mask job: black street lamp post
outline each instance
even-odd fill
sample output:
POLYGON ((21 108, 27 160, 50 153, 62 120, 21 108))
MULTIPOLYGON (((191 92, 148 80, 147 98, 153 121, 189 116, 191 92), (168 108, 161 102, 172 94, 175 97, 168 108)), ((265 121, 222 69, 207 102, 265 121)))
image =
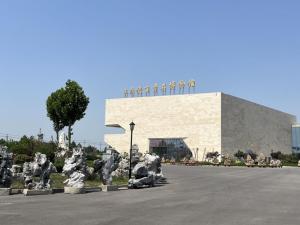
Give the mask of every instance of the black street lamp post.
POLYGON ((131 175, 132 167, 131 165, 132 161, 132 144, 133 136, 133 132, 135 125, 132 121, 129 125, 130 125, 131 135, 130 149, 130 153, 129 166, 129 179, 131 179, 131 175))

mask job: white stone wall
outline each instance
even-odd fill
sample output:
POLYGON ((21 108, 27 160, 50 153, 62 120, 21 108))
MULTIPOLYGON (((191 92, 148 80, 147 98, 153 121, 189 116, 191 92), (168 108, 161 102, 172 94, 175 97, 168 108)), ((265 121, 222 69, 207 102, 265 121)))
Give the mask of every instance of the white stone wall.
POLYGON ((233 154, 239 150, 247 151, 249 148, 257 153, 263 152, 266 156, 270 156, 271 150, 278 151, 291 154, 291 127, 296 121, 295 116, 290 115, 264 106, 225 94, 222 94, 222 152, 229 152, 233 154))
POLYGON ((149 152, 149 138, 183 138, 186 144, 194 154, 197 147, 199 149, 198 156, 193 156, 201 161, 204 157, 205 153, 213 151, 221 151, 221 93, 209 93, 205 94, 201 94, 162 96, 145 97, 114 99, 106 100, 106 113, 105 122, 106 126, 117 125, 125 129, 125 133, 121 134, 105 135, 105 142, 114 147, 119 151, 128 153, 130 144, 130 133, 129 124, 132 120, 136 124, 133 143, 138 145, 142 152, 149 152))

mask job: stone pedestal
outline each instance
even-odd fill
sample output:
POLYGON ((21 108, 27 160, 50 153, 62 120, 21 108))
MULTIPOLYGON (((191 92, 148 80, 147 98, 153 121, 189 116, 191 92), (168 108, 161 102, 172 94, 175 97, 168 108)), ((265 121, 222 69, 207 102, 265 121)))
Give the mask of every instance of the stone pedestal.
POLYGON ((11 189, 9 188, 0 188, 0 196, 7 196, 11 194, 11 189))
POLYGON ((50 188, 50 190, 36 190, 24 189, 23 192, 24 195, 27 196, 43 195, 46 195, 53 194, 53 192, 50 188))
POLYGON ((119 189, 117 185, 102 185, 101 187, 103 192, 120 191, 119 190, 119 189))
POLYGON ((86 193, 86 192, 85 188, 68 187, 64 187, 64 193, 67 194, 82 194, 86 193))

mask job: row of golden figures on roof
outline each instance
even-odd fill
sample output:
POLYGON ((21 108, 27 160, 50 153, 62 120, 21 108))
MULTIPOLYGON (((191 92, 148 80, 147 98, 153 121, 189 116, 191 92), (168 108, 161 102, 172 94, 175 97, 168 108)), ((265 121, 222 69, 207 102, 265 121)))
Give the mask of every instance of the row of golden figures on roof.
MULTIPOLYGON (((166 95, 167 93, 167 89, 169 89, 169 91, 170 95, 175 94, 176 94, 176 88, 178 85, 178 93, 180 94, 184 94, 185 92, 186 85, 185 81, 182 80, 178 82, 178 84, 174 81, 170 82, 168 86, 168 88, 166 83, 161 84, 161 86, 160 86, 156 83, 154 84, 153 89, 153 95, 156 96, 159 94, 159 88, 160 90, 162 95, 166 95)), ((133 97, 137 96, 139 97, 143 96, 143 93, 146 96, 150 96, 151 94, 151 87, 149 86, 144 87, 146 88, 140 87, 136 88, 138 89, 132 88, 130 90, 126 89, 124 92, 124 97, 129 97, 129 96, 133 97)), ((191 93, 191 91, 195 92, 196 85, 196 81, 194 80, 190 80, 187 82, 188 92, 189 93, 191 93)))

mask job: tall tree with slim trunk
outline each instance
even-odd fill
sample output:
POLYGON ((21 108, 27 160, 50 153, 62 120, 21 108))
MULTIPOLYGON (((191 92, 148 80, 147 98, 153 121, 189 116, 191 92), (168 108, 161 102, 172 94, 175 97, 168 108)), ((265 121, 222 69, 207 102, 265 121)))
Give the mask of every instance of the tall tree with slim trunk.
POLYGON ((62 117, 63 119, 61 111, 62 107, 61 103, 61 98, 63 94, 64 90, 63 89, 59 89, 51 94, 48 98, 46 103, 47 109, 47 115, 53 123, 53 127, 55 132, 56 132, 56 141, 58 145, 59 139, 59 131, 60 131, 66 126, 63 124, 62 117))
POLYGON ((78 83, 74 81, 69 80, 66 82, 66 86, 63 89, 60 100, 61 104, 60 106, 61 118, 60 118, 64 126, 68 127, 68 135, 69 149, 71 146, 73 132, 72 134, 72 127, 75 123, 77 121, 81 119, 85 116, 85 112, 89 103, 89 99, 85 94, 82 88, 83 87, 80 87, 78 83))

